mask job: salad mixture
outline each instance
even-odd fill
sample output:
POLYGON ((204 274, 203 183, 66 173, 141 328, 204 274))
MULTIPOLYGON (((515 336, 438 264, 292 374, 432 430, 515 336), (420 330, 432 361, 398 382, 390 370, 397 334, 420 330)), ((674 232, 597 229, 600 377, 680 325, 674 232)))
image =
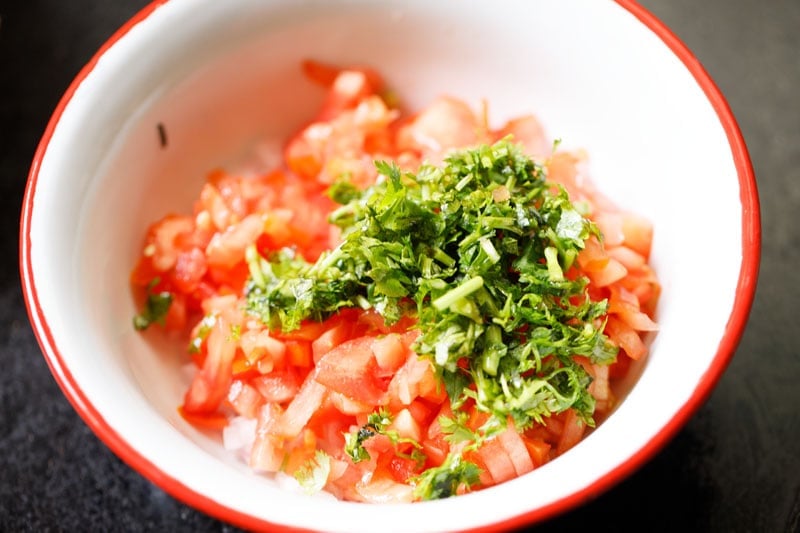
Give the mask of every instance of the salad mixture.
POLYGON ((370 502, 403 502, 443 498, 498 484, 531 471, 570 449, 614 408, 613 382, 626 375, 630 363, 647 355, 646 334, 657 329, 652 317, 661 287, 648 261, 653 229, 644 218, 618 209, 585 178, 585 155, 564 151, 548 141, 534 116, 523 116, 492 129, 485 109, 477 112, 456 98, 440 97, 416 114, 404 113, 375 71, 364 68, 340 69, 309 61, 303 65, 309 78, 327 88, 327 97, 316 119, 287 142, 282 166, 260 175, 214 171, 209 175, 190 214, 170 214, 151 226, 130 280, 142 306, 133 323, 140 331, 154 324, 186 335, 189 355, 196 369, 179 411, 193 425, 221 430, 225 447, 237 452, 257 471, 293 476, 307 492, 327 491, 342 499, 370 502))

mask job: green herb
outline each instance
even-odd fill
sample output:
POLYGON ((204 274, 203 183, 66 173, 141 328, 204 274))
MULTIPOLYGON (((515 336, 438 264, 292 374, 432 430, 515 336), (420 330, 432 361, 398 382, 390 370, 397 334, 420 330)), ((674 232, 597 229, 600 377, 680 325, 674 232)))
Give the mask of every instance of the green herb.
POLYGON ((413 459, 420 465, 424 463, 425 459, 421 452, 422 445, 412 439, 400 437, 396 431, 388 429, 392 422, 391 414, 382 408, 380 411, 371 413, 368 417, 367 422, 360 428, 349 433, 345 434, 345 452, 355 464, 370 459, 370 455, 364 447, 364 442, 377 435, 386 435, 396 448, 400 444, 409 444, 413 450, 410 454, 401 452, 397 452, 399 456, 413 459))
POLYGON ((449 454, 440 466, 428 469, 411 481, 415 484, 414 495, 421 500, 429 500, 446 498, 456 495, 459 487, 472 487, 478 484, 481 471, 479 467, 473 463, 464 460, 460 454, 449 454))
POLYGON ((438 499, 452 496, 456 494, 459 488, 470 489, 479 483, 481 469, 473 463, 464 459, 465 452, 478 450, 487 440, 495 437, 507 428, 506 421, 492 416, 475 432, 467 426, 468 414, 462 411, 455 411, 453 418, 445 417, 439 417, 438 421, 442 432, 451 444, 466 443, 466 445, 457 447, 457 451, 451 451, 440 466, 430 468, 411 480, 415 485, 415 496, 423 500, 438 499))
POLYGON ((152 291, 159 282, 159 278, 154 278, 147 287, 147 297, 143 311, 132 318, 135 329, 140 330, 146 330, 151 324, 156 323, 163 326, 165 322, 167 314, 173 299, 173 295, 166 291, 156 292, 152 291))
MULTIPOLYGON (((608 302, 589 299, 586 277, 575 275, 572 267, 587 238, 600 233, 569 199, 566 191, 547 182, 544 168, 525 156, 518 147, 505 139, 495 144, 453 153, 441 167, 422 165, 416 174, 402 172, 392 163, 375 162, 381 179, 372 187, 357 193, 349 184, 338 184, 330 194, 345 203, 331 214, 331 222, 342 228, 342 244, 310 264, 286 248, 264 259, 253 250, 248 256, 251 277, 247 289, 247 309, 272 329, 292 330, 308 319, 320 321, 344 307, 373 308, 391 325, 407 313, 415 316, 421 334, 414 348, 418 354, 431 359, 456 411, 468 399, 498 422, 510 417, 519 430, 571 407, 591 426, 595 402, 587 389, 592 379, 574 357, 583 356, 603 365, 615 360, 617 349, 602 332, 608 302)), ((447 480, 469 478, 472 470, 454 458, 447 466, 447 480)), ((425 484, 440 487, 442 479, 430 480, 425 484)), ((444 494, 448 490, 437 488, 430 494, 444 494)))
POLYGON ((330 472, 331 465, 329 456, 323 450, 317 450, 314 457, 305 462, 294 474, 295 477, 303 489, 308 494, 314 494, 320 492, 324 487, 327 482, 330 472))

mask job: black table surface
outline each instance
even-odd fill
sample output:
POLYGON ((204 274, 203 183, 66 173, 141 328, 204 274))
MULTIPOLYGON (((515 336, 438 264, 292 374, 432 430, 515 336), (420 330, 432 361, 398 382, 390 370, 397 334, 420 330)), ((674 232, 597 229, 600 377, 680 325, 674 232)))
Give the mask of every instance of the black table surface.
MULTIPOLYGON (((726 96, 747 142, 757 178, 762 211, 763 248, 759 283, 750 318, 736 354, 712 395, 669 444, 637 472, 590 503, 535 527, 539 530, 782 532, 800 530, 800 325, 797 308, 800 303, 800 225, 795 218, 800 207, 800 0, 644 0, 640 1, 674 31, 694 53, 726 96)), ((0 257, 0 425, 0 531, 229 531, 233 528, 182 504, 129 468, 98 440, 73 410, 52 378, 29 324, 20 287, 18 264, 18 227, 22 196, 33 154, 50 114, 71 80, 112 32, 148 2, 141 0, 0 0, 0 257)))

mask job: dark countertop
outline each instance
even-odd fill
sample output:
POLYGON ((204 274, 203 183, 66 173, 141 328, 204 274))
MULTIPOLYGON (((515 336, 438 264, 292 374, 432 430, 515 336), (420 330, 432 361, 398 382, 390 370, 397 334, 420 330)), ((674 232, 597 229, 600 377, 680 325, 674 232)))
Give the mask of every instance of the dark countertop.
MULTIPOLYGON (((797 306, 800 302, 800 227, 793 215, 800 209, 800 4, 796 0, 641 0, 689 46, 722 90, 739 122, 755 168, 761 201, 763 246, 760 280, 750 320, 733 360, 713 394, 679 434, 642 469, 594 501, 538 527, 536 531, 567 530, 777 532, 800 531, 800 348, 797 306)), ((235 530, 179 503, 125 465, 101 443, 75 413, 52 378, 30 327, 20 289, 17 258, 19 216, 23 191, 33 154, 51 112, 72 78, 116 28, 147 3, 143 0, 4 0, 0 5, 0 210, 2 267, 0 278, 0 531, 153 531, 230 531, 235 530)))

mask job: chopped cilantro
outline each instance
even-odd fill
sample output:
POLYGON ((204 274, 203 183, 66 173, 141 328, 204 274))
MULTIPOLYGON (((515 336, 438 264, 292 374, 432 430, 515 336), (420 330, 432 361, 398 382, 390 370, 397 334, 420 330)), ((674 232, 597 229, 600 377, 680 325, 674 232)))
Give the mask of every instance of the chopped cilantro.
MULTIPOLYGON (((322 320, 344 307, 373 308, 391 325, 407 313, 415 316, 421 334, 414 348, 419 355, 431 358, 455 410, 470 399, 496 423, 511 417, 518 430, 571 407, 591 426, 595 401, 587 389, 592 379, 574 357, 583 356, 603 365, 615 360, 617 349, 602 332, 608 302, 590 300, 587 290, 588 279, 571 269, 587 238, 600 232, 569 199, 565 190, 547 181, 545 169, 526 156, 507 139, 491 145, 455 152, 440 166, 422 165, 416 174, 403 172, 392 163, 375 162, 381 179, 371 187, 361 192, 346 183, 334 185, 330 196, 344 203, 331 214, 331 222, 342 228, 342 243, 311 264, 287 248, 262 258, 254 249, 246 256, 251 275, 247 288, 247 310, 273 329, 293 330, 305 320, 322 320)), ((475 468, 455 457, 435 473, 421 477, 427 495, 447 495, 474 478, 475 468)), ((363 442, 381 428, 368 424, 348 440, 354 460, 362 456, 363 442)))
POLYGON ((324 487, 327 482, 330 472, 331 465, 329 456, 323 450, 317 450, 314 457, 305 462, 298 470, 296 470, 294 476, 297 480, 305 492, 310 495, 320 492, 324 487))
POLYGON ((154 278, 147 287, 147 297, 144 308, 142 312, 134 316, 133 321, 135 329, 140 330, 146 330, 152 323, 157 323, 163 326, 165 322, 167 314, 173 299, 173 295, 166 291, 154 292, 153 289, 159 282, 159 278, 154 278))
POLYGON ((384 435, 388 437, 397 450, 398 444, 408 444, 413 449, 411 453, 396 452, 400 456, 415 460, 419 465, 423 464, 425 459, 419 450, 423 447, 417 442, 411 439, 400 437, 397 432, 388 429, 392 422, 391 414, 382 408, 380 411, 371 413, 368 417, 367 422, 360 428, 344 435, 345 439, 345 452, 355 464, 370 459, 370 455, 364 447, 364 442, 377 435, 384 435))
POLYGON ((477 465, 469 461, 464 460, 460 454, 449 454, 440 466, 428 469, 414 479, 414 495, 421 500, 429 500, 446 498, 456 495, 461 487, 469 488, 478 484, 481 471, 477 465))

